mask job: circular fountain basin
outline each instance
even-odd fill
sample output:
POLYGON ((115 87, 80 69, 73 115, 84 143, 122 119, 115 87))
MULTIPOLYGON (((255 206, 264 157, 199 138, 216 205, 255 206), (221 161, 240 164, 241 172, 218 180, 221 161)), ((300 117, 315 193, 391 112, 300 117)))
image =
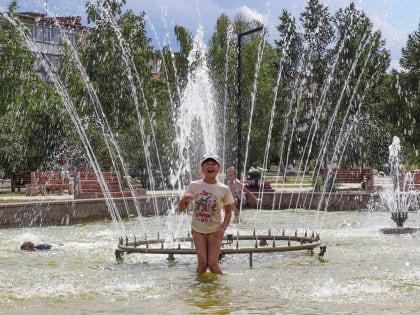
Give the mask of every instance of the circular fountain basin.
POLYGON ((416 233, 420 231, 420 228, 416 227, 394 227, 392 228, 381 228, 380 230, 385 234, 412 234, 416 233))
MULTIPOLYGON (((165 255, 145 254, 128 254, 122 265, 116 262, 114 253, 119 237, 123 234, 112 222, 74 225, 0 229, 1 262, 0 277, 0 310, 5 314, 121 314, 206 314, 210 313, 229 314, 349 314, 417 314, 420 307, 419 267, 418 260, 420 253, 418 234, 393 235, 380 233, 379 229, 390 224, 389 213, 360 211, 325 212, 292 210, 277 211, 245 209, 241 214, 242 224, 228 226, 227 234, 244 235, 265 235, 270 228, 273 235, 281 235, 283 229, 293 236, 295 230, 302 231, 316 227, 328 248, 323 260, 300 251, 254 254, 254 268, 249 267, 248 255, 235 254, 227 255, 221 265, 224 275, 199 277, 196 273, 197 259, 192 255, 176 255, 176 261, 168 261, 165 255), (50 251, 24 252, 19 250, 20 243, 27 240, 42 243, 63 244, 50 251)), ((128 235, 141 235, 142 230, 155 238, 165 238, 163 230, 175 235, 187 235, 191 218, 187 216, 170 221, 169 216, 139 218, 124 224, 128 235)), ((420 215, 413 213, 407 223, 420 227, 420 215)))
MULTIPOLYGON (((221 251, 221 257, 227 254, 249 254, 249 264, 252 268, 253 262, 253 253, 269 253, 308 250, 312 253, 315 248, 321 245, 320 237, 312 231, 312 236, 308 237, 306 230, 303 236, 298 236, 297 230, 293 235, 285 235, 285 231, 280 235, 272 235, 270 230, 267 235, 258 235, 254 233, 250 235, 239 235, 239 232, 234 238, 233 234, 227 234, 223 239, 221 251)), ((174 238, 169 242, 159 238, 155 239, 147 239, 139 240, 134 236, 132 241, 129 241, 128 237, 125 238, 121 237, 115 254, 117 262, 123 262, 123 255, 136 253, 151 254, 167 254, 170 261, 175 260, 175 255, 195 255, 196 251, 193 245, 193 239, 191 236, 174 238)))

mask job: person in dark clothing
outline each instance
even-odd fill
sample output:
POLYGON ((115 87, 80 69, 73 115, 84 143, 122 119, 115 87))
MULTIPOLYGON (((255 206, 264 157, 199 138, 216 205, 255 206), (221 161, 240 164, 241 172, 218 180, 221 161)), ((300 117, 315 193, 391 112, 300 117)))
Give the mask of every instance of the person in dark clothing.
POLYGON ((30 251, 44 250, 48 250, 52 248, 52 245, 48 244, 40 244, 35 246, 35 244, 34 243, 29 241, 25 241, 20 247, 21 250, 30 251))

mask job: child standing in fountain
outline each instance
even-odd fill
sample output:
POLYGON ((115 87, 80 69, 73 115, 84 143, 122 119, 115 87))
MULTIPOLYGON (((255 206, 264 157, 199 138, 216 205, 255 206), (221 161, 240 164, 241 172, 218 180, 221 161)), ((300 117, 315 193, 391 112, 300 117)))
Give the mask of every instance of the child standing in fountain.
POLYGON ((186 210, 191 201, 194 201, 192 220, 192 234, 198 260, 197 269, 197 273, 201 274, 206 272, 208 267, 211 273, 219 274, 223 273, 219 264, 219 258, 220 250, 224 234, 231 220, 231 207, 234 202, 233 197, 228 187, 224 184, 218 181, 217 176, 220 170, 220 162, 218 156, 214 154, 205 154, 201 161, 201 167, 204 178, 200 180, 191 182, 180 201, 178 206, 180 211, 186 210), (224 207, 224 218, 222 223, 222 210, 224 207))
POLYGON ((239 223, 240 212, 241 202, 245 201, 245 193, 249 195, 257 203, 261 200, 255 196, 252 192, 247 189, 239 179, 237 179, 237 169, 233 166, 227 170, 227 184, 234 197, 234 204, 232 205, 234 213, 234 223, 239 223))

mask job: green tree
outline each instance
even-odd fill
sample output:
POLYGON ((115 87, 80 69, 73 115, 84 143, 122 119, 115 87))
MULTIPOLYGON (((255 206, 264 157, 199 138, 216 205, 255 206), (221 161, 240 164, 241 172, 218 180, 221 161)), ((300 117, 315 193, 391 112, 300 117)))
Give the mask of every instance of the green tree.
POLYGON ((420 119, 420 22, 417 29, 411 34, 409 34, 406 46, 402 48, 402 57, 400 60, 400 64, 403 69, 400 75, 401 79, 401 86, 403 91, 401 96, 406 104, 407 110, 407 116, 404 124, 404 128, 406 131, 404 134, 405 144, 407 151, 407 162, 414 167, 419 167, 420 163, 419 146, 420 132, 417 126, 420 119))
POLYGON ((150 40, 145 35, 144 14, 136 16, 129 10, 121 16, 117 23, 114 16, 121 12, 121 6, 125 1, 117 6, 113 1, 98 1, 99 6, 95 7, 92 3, 88 7, 88 20, 97 24, 94 33, 90 36, 83 55, 83 62, 89 77, 94 83, 100 102, 111 127, 116 131, 125 127, 126 116, 135 113, 136 103, 143 104, 144 96, 137 92, 144 88, 140 84, 146 85, 151 78, 151 67, 148 63, 152 58, 151 48, 149 44, 150 40), (139 83, 140 78, 145 81, 139 83))
POLYGON ((309 0, 304 12, 301 14, 300 18, 304 31, 302 38, 305 43, 302 54, 305 76, 309 86, 320 82, 324 82, 328 74, 327 71, 330 61, 329 54, 330 46, 335 39, 334 36, 334 30, 331 21, 329 10, 317 0, 309 0))
POLYGON ((237 42, 237 35, 233 30, 233 24, 227 16, 223 14, 217 19, 214 32, 209 43, 208 62, 212 79, 215 89, 215 98, 219 106, 219 115, 223 120, 222 127, 225 140, 224 143, 225 147, 222 150, 223 157, 226 165, 231 165, 236 164, 237 154, 237 84, 237 65, 238 61, 237 42))
MULTIPOLYGON (((270 114, 273 81, 275 70, 271 66, 274 62, 272 58, 274 52, 269 44, 265 39, 265 29, 241 37, 241 61, 241 77, 236 80, 241 82, 241 104, 242 124, 241 129, 242 141, 242 155, 245 159, 245 150, 247 150, 248 156, 246 163, 248 168, 252 166, 262 165, 265 145, 267 141, 267 128, 262 127, 268 125, 270 114)), ((237 15, 234 22, 234 33, 241 34, 249 30, 257 29, 263 25, 257 21, 248 21, 240 15, 237 15)), ((235 131, 234 135, 238 136, 235 131)), ((238 102, 237 98, 234 102, 238 102)))
MULTIPOLYGON (((376 167, 377 161, 382 160, 383 153, 378 151, 369 128, 364 124, 367 129, 363 130, 358 123, 364 121, 362 117, 372 117, 370 124, 379 123, 370 113, 370 104, 374 102, 373 96, 375 89, 386 75, 386 70, 389 65, 389 53, 385 48, 385 43, 379 31, 374 32, 372 23, 362 11, 356 9, 353 3, 346 8, 338 10, 334 17, 334 22, 338 31, 338 40, 333 53, 339 57, 336 64, 338 77, 332 81, 330 98, 336 100, 335 107, 331 107, 328 116, 336 115, 337 123, 334 127, 333 138, 336 143, 341 139, 348 139, 342 143, 336 158, 342 166, 357 167, 376 167)), ((377 137, 387 136, 379 133, 377 137)))
POLYGON ((398 136, 401 141, 401 146, 407 167, 412 168, 417 168, 420 164, 418 153, 418 140, 420 136, 417 126, 417 122, 420 118, 419 89, 419 70, 420 44, 419 29, 412 34, 409 35, 406 46, 402 49, 402 57, 399 61, 403 71, 392 70, 381 82, 381 84, 375 91, 374 98, 372 104, 371 113, 380 120, 381 124, 389 135, 388 140, 383 143, 391 144, 392 140, 392 136, 398 136))
MULTIPOLYGON (((130 9, 116 19, 117 15, 121 13, 121 7, 126 2, 98 1, 96 6, 92 4, 88 5, 88 16, 90 20, 95 22, 97 26, 88 43, 83 53, 83 62, 94 87, 99 100, 99 104, 103 111, 113 134, 118 135, 118 140, 133 151, 138 153, 134 160, 130 159, 130 150, 122 151, 123 159, 128 165, 142 169, 151 164, 149 160, 158 160, 156 140, 160 134, 166 134, 165 124, 156 120, 162 119, 155 115, 153 106, 156 100, 156 95, 162 96, 162 93, 157 93, 157 89, 163 87, 152 80, 152 65, 151 61, 156 59, 145 29, 145 14, 135 15, 130 9), (134 137, 126 130, 135 130, 136 127, 138 135, 134 137), (156 126, 161 130, 155 130, 156 126)), ((167 99, 162 101, 162 106, 170 108, 167 99)), ((103 117, 95 117, 101 121, 103 117)))
POLYGON ((35 56, 25 44, 24 34, 29 31, 14 18, 15 1, 9 7, 8 17, 3 20, 0 30, 0 46, 2 46, 2 54, 0 54, 0 100, 0 127, 2 131, 0 137, 0 166, 7 177, 13 177, 16 172, 48 168, 56 162, 56 154, 62 143, 62 136, 67 126, 63 113, 63 107, 61 101, 57 96, 54 90, 34 72, 35 56))
POLYGON ((279 57, 278 67, 283 80, 279 86, 277 104, 279 121, 278 130, 281 137, 276 139, 281 165, 289 164, 293 160, 303 159, 305 170, 316 161, 314 166, 318 169, 326 166, 321 163, 357 167, 378 165, 378 160, 383 160, 383 151, 377 149, 377 139, 383 139, 389 135, 377 124, 381 122, 369 113, 369 104, 374 101, 374 92, 385 75, 389 62, 389 54, 384 48, 385 43, 381 38, 380 32, 373 32, 371 21, 351 3, 346 9, 339 9, 334 15, 330 15, 328 9, 316 0, 309 0, 300 18, 303 32, 299 34, 295 19, 285 10, 280 18, 279 31, 280 39, 276 41, 276 47, 279 57), (373 131, 380 138, 373 138, 373 131))
POLYGON ((182 26, 176 25, 174 31, 180 50, 174 54, 169 46, 165 46, 163 49, 161 58, 162 62, 160 82, 164 84, 160 86, 168 95, 171 106, 171 110, 175 112, 179 106, 181 95, 188 81, 189 65, 188 56, 193 46, 193 41, 191 33, 182 26))
POLYGON ((283 10, 282 14, 279 18, 280 24, 276 27, 279 34, 279 39, 275 41, 278 59, 275 63, 275 69, 278 69, 277 79, 279 83, 276 92, 277 96, 276 103, 276 117, 274 130, 278 131, 273 136, 275 151, 271 159, 274 163, 279 164, 281 168, 284 168, 288 162, 288 144, 291 139, 287 136, 292 133, 290 130, 292 122, 292 111, 295 106, 295 102, 291 98, 292 93, 296 88, 296 81, 300 76, 300 71, 302 63, 301 54, 303 47, 303 40, 300 33, 298 33, 296 21, 289 11, 283 10))

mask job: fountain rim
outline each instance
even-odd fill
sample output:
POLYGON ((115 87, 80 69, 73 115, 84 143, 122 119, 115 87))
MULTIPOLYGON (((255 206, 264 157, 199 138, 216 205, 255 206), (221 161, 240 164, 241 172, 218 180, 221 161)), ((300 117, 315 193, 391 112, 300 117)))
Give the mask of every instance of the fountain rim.
MULTIPOLYGON (((312 250, 321 245, 321 241, 318 234, 310 237, 305 236, 278 235, 258 235, 254 234, 250 235, 239 235, 234 238, 232 234, 224 236, 223 241, 227 243, 222 243, 221 252, 223 254, 244 254, 293 251, 306 250, 312 250), (256 242, 255 247, 239 247, 239 241, 243 241, 246 240, 256 242), (287 241, 287 245, 283 246, 274 245, 276 241, 287 241), (231 245, 236 241, 237 247, 235 248, 227 248, 223 245, 231 245), (259 245, 262 247, 258 247, 258 241, 262 241, 264 245, 259 245), (272 241, 272 246, 268 245, 267 241, 272 241), (291 242, 295 242, 299 245, 292 245, 291 242)), ((192 247, 193 242, 193 238, 190 236, 186 237, 174 238, 171 244, 178 242, 178 248, 163 248, 163 245, 168 242, 159 238, 154 239, 136 240, 135 236, 133 241, 129 242, 127 237, 124 245, 124 238, 121 238, 116 251, 129 254, 133 253, 156 254, 167 254, 171 255, 176 254, 196 254, 196 250, 192 247), (191 248, 181 248, 179 244, 188 242, 191 243, 191 248), (154 244, 160 244, 162 248, 151 248, 148 246, 154 244)))

